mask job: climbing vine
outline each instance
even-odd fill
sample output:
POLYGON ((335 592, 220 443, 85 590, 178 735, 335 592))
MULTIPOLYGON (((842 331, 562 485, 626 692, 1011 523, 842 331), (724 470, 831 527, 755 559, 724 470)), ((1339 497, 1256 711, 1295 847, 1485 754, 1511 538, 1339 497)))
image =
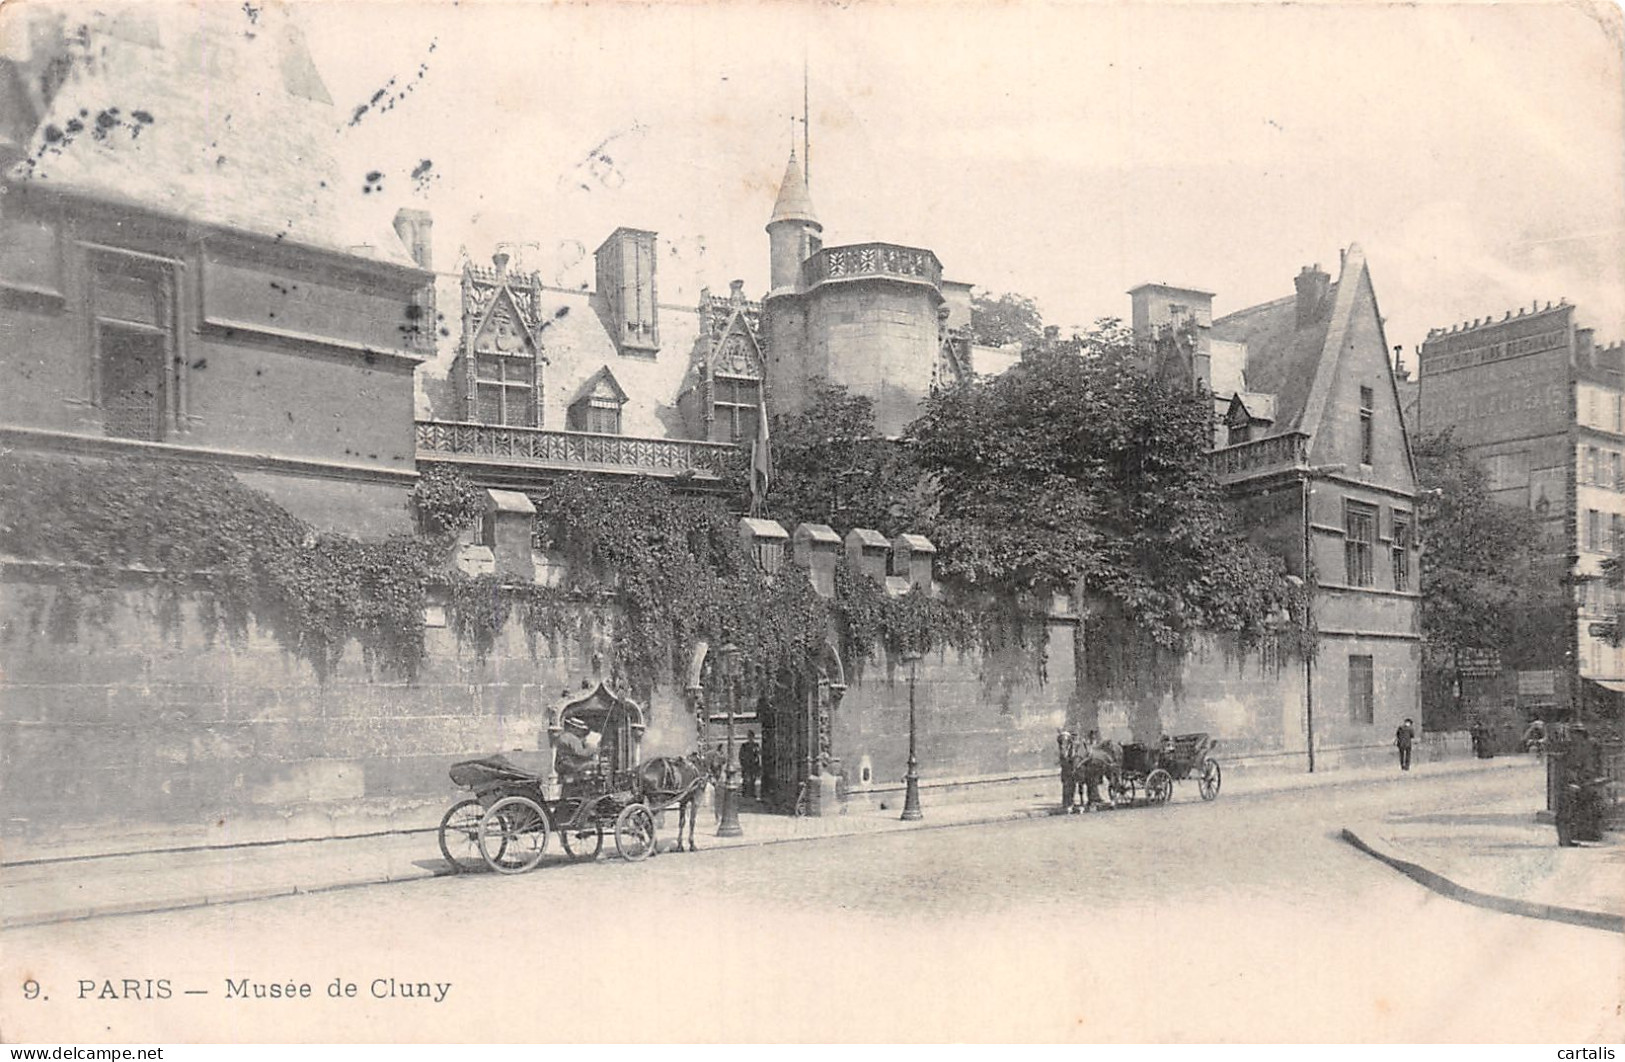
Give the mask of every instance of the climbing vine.
POLYGON ((42 626, 47 637, 58 642, 74 641, 86 622, 106 626, 113 605, 110 593, 135 573, 158 585, 158 619, 168 628, 178 626, 182 600, 193 599, 207 634, 242 635, 253 621, 325 677, 338 664, 350 639, 357 640, 368 660, 399 676, 414 677, 422 658, 424 587, 436 553, 430 545, 403 535, 373 543, 315 530, 225 471, 208 465, 122 458, 102 461, 13 453, 0 464, 0 551, 10 558, 46 564, 56 584, 42 626))

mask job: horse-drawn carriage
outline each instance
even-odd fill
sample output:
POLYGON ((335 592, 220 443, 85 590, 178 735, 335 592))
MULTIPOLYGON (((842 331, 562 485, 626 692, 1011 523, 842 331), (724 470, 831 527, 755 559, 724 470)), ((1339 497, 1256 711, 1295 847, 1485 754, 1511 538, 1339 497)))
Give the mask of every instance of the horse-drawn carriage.
POLYGON ((1222 770, 1213 752, 1218 744, 1206 733, 1192 733, 1165 738, 1159 746, 1127 744, 1119 746, 1117 762, 1103 771, 1113 805, 1134 804, 1139 798, 1150 804, 1163 804, 1171 799, 1174 782, 1195 779, 1203 801, 1217 798, 1222 782, 1222 770))
POLYGON ((457 763, 449 770, 452 782, 473 792, 447 809, 438 832, 442 854, 459 871, 483 863, 499 873, 520 873, 538 864, 555 832, 571 859, 590 860, 600 855, 606 832, 613 833, 618 854, 630 861, 642 860, 656 850, 656 815, 675 807, 687 821, 691 849, 693 845, 693 811, 708 778, 693 761, 666 756, 642 763, 639 751, 645 725, 640 708, 601 684, 593 692, 550 711, 545 761, 540 771, 527 769, 500 755, 457 763))

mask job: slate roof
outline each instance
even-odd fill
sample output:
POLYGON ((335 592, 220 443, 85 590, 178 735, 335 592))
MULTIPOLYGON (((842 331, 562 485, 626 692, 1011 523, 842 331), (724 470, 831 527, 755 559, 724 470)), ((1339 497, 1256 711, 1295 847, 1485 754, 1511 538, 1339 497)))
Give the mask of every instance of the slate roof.
POLYGON ((692 384, 693 352, 701 328, 698 311, 661 304, 658 321, 661 349, 653 356, 620 354, 600 314, 602 301, 585 293, 567 293, 543 289, 539 303, 541 321, 550 322, 538 333, 548 364, 545 371, 544 426, 557 429, 565 426, 569 404, 577 399, 589 382, 607 367, 628 398, 621 411, 623 435, 663 438, 685 438, 691 435, 677 406, 677 398, 692 384))
POLYGON ((65 53, 83 54, 51 103, 28 145, 28 155, 7 174, 10 181, 229 229, 411 267, 409 254, 387 222, 366 219, 375 212, 355 209, 365 192, 365 174, 341 174, 334 149, 346 120, 334 108, 297 27, 274 0, 267 0, 248 15, 244 5, 158 3, 110 7, 111 14, 75 8, 72 17, 87 24, 89 47, 65 53))
POLYGON ((1323 352, 1340 282, 1332 284, 1315 319, 1302 328, 1298 327, 1296 294, 1235 312, 1213 322, 1211 334, 1214 339, 1247 343, 1245 376, 1248 392, 1275 395, 1275 421, 1263 435, 1272 436, 1305 429, 1303 418, 1323 352))
POLYGON ((817 223, 809 191, 800 164, 792 150, 770 220, 769 224, 785 220, 799 220, 817 223))
MULTIPOLYGON (((603 301, 591 292, 542 288, 537 305, 540 326, 535 334, 547 363, 544 370, 543 425, 548 430, 565 429, 570 405, 579 399, 590 383, 607 367, 627 399, 621 410, 622 435, 655 438, 691 438, 695 434, 678 406, 678 398, 697 383, 696 344, 702 333, 698 308, 659 304, 658 322, 661 347, 655 355, 620 355, 601 315, 603 301)), ((443 275, 437 283, 436 298, 447 334, 441 337, 436 358, 418 371, 417 416, 445 420, 456 420, 457 401, 449 375, 462 336, 460 280, 443 275)))

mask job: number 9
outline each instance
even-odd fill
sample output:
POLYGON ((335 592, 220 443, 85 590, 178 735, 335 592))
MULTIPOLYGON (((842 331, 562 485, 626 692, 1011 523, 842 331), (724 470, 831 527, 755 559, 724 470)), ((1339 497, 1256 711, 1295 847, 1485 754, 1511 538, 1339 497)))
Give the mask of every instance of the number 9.
POLYGON ((30 1000, 37 999, 40 995, 40 985, 35 979, 28 979, 23 982, 23 990, 25 999, 30 1000))

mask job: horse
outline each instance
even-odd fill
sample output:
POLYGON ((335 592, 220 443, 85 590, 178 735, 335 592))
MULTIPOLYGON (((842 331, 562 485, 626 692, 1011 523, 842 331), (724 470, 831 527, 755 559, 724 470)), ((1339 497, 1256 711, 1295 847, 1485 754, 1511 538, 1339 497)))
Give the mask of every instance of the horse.
POLYGON ((1087 790, 1087 803, 1091 808, 1101 804, 1099 786, 1102 780, 1108 781, 1108 792, 1116 788, 1120 775, 1122 754, 1120 746, 1110 741, 1099 741, 1080 745, 1076 752, 1076 762, 1087 790))
POLYGON ((710 776, 699 753, 684 757, 664 756, 646 761, 637 768, 646 802, 652 808, 665 808, 675 804, 679 810, 678 839, 677 851, 681 851, 685 824, 688 836, 688 851, 696 851, 694 835, 698 806, 710 781, 710 776))

